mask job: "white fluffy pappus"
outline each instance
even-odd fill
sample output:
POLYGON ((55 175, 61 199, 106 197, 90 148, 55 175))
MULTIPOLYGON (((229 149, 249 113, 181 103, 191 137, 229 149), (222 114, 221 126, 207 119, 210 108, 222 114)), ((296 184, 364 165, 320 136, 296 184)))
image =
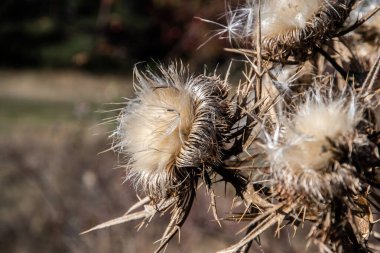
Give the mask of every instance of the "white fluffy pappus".
POLYGON ((208 164, 219 163, 221 158, 221 149, 220 144, 222 140, 228 114, 228 106, 226 101, 227 93, 227 86, 215 76, 190 76, 182 65, 179 69, 174 63, 167 69, 160 67, 160 76, 149 71, 142 73, 136 70, 135 75, 138 84, 136 98, 129 101, 119 116, 119 125, 113 136, 115 138, 114 149, 129 158, 128 166, 128 178, 132 179, 137 187, 152 196, 165 196, 168 189, 173 188, 186 177, 186 170, 208 164), (176 180, 176 174, 185 174, 184 178, 176 180))
POLYGON ((339 150, 337 150, 337 146, 355 134, 355 128, 357 124, 362 117, 362 113, 358 105, 353 96, 346 98, 341 95, 337 98, 332 98, 317 92, 308 95, 306 101, 302 103, 297 107, 294 115, 287 120, 282 129, 277 131, 274 138, 267 143, 268 156, 274 181, 275 186, 290 194, 300 194, 314 200, 323 201, 327 199, 331 199, 334 194, 339 194, 341 189, 349 189, 353 191, 357 190, 358 184, 357 179, 353 176, 351 167, 347 166, 340 166, 339 161, 339 150))
MULTIPOLYGON (((290 56, 294 56, 297 59, 304 59, 312 52, 311 48, 317 44, 334 36, 343 25, 351 10, 355 0, 262 0, 260 9, 261 11, 261 45, 263 54, 267 57, 277 60, 283 60, 290 56)), ((238 43, 243 44, 250 47, 255 45, 255 38, 257 38, 258 20, 258 1, 254 0, 247 0, 245 5, 227 11, 225 15, 228 24, 217 34, 226 34, 230 41, 234 40, 238 43)))
POLYGON ((270 0, 264 2, 262 9, 262 21, 261 22, 262 36, 268 36, 282 33, 292 29, 297 28, 301 29, 307 26, 306 25, 313 17, 321 7, 323 4, 324 0, 309 0, 305 1, 289 0, 270 0))
MULTIPOLYGON (((321 7, 326 0, 311 0, 307 1, 287 0, 263 0, 261 5, 261 33, 263 37, 270 35, 282 33, 295 28, 304 28, 309 21, 321 7)), ((255 33, 257 26, 257 16, 258 14, 257 1, 247 0, 245 5, 229 11, 226 14, 227 21, 226 32, 233 38, 239 39, 244 38, 251 38, 256 35, 255 33)))

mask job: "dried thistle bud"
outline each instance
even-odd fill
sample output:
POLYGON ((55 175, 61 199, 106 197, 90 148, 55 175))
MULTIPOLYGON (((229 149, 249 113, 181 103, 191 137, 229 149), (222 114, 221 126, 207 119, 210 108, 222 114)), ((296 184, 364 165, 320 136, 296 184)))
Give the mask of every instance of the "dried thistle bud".
POLYGON ((354 98, 347 98, 340 96, 334 99, 318 92, 308 95, 305 102, 298 105, 293 116, 286 120, 281 137, 268 144, 269 159, 273 175, 274 187, 288 195, 304 196, 308 199, 323 202, 341 194, 343 190, 357 191, 360 186, 359 180, 355 175, 355 168, 343 163, 342 157, 350 156, 348 147, 355 137, 357 124, 362 118, 362 113, 358 104, 354 98))
MULTIPOLYGON (((355 0, 262 0, 261 3, 261 26, 262 52, 263 56, 273 60, 286 60, 289 56, 293 56, 297 60, 303 60, 310 54, 314 46, 323 43, 324 41, 333 37, 343 25, 344 22, 348 17, 355 0)), ((258 1, 247 0, 246 5, 236 9, 227 13, 227 20, 228 24, 225 30, 230 38, 249 46, 255 45, 257 35, 258 23, 258 1)))
POLYGON ((129 170, 128 177, 133 179, 137 187, 142 189, 147 194, 154 197, 165 197, 171 189, 175 188, 186 179, 188 171, 205 166, 210 166, 220 163, 222 152, 220 147, 226 132, 229 109, 227 101, 227 85, 215 76, 190 76, 182 65, 179 69, 174 63, 167 69, 160 67, 161 76, 148 71, 144 74, 136 70, 135 75, 138 83, 136 98, 128 102, 126 107, 122 111, 118 119, 119 125, 114 134, 115 140, 114 148, 123 155, 127 155, 129 162, 127 166, 129 170))

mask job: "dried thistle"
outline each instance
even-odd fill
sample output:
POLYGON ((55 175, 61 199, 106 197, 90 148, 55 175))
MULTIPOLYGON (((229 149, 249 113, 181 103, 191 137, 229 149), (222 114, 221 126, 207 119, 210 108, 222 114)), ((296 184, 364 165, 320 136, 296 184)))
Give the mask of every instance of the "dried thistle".
POLYGON ((114 147, 121 155, 125 155, 130 159, 127 165, 128 169, 128 177, 135 183, 137 188, 141 188, 144 192, 153 198, 164 198, 171 195, 188 177, 188 171, 195 170, 200 170, 220 164, 222 155, 222 142, 228 129, 229 107, 227 100, 228 86, 215 76, 190 76, 183 66, 178 67, 174 63, 167 69, 160 67, 161 76, 151 72, 141 73, 136 69, 135 74, 138 83, 136 87, 137 93, 136 98, 129 101, 119 116, 119 126, 113 135, 114 139, 114 147))
POLYGON ((267 144, 267 150, 275 187, 291 196, 303 195, 307 198, 323 202, 331 199, 336 195, 340 196, 344 190, 351 190, 356 193, 360 185, 354 175, 352 169, 343 167, 337 167, 342 153, 347 149, 340 151, 338 147, 343 146, 348 147, 355 137, 355 127, 362 118, 362 113, 357 101, 349 94, 341 94, 335 98, 317 91, 308 94, 304 102, 296 106, 293 116, 280 116, 285 118, 279 120, 284 126, 277 129, 274 139, 267 144))
MULTIPOLYGON (((227 84, 216 76, 191 76, 183 66, 170 65, 168 69, 159 66, 160 74, 135 71, 137 83, 136 98, 129 101, 118 118, 119 124, 114 134, 114 148, 122 157, 127 159, 128 177, 147 196, 134 205, 124 216, 95 227, 97 229, 133 220, 142 220, 141 225, 148 223, 156 213, 171 212, 171 218, 156 252, 163 250, 169 241, 180 229, 191 209, 199 179, 203 179, 210 193, 214 216, 218 221, 214 186, 218 182, 223 181, 232 185, 247 209, 226 219, 250 222, 243 230, 247 233, 239 242, 220 252, 247 252, 253 241, 272 225, 277 225, 276 234, 285 226, 297 227, 306 222, 312 225, 308 240, 318 246, 320 252, 370 252, 368 242, 374 223, 373 210, 380 210, 380 195, 379 155, 380 137, 374 109, 378 106, 376 87, 380 70, 380 57, 375 61, 364 55, 367 65, 361 63, 350 50, 350 43, 345 43, 341 36, 359 26, 380 9, 376 8, 368 17, 359 20, 347 28, 355 11, 363 12, 356 7, 357 0, 259 1, 248 0, 244 6, 226 13, 228 24, 217 35, 227 32, 228 39, 237 41, 239 47, 234 51, 243 54, 246 60, 246 68, 243 72, 244 80, 240 82, 234 95, 227 99, 227 84), (332 41, 325 52, 321 45, 337 36, 350 52, 337 60, 330 52, 342 52, 332 41), (302 65, 290 69, 287 65, 310 59, 302 72, 307 72, 307 78, 299 79, 302 65), (316 49, 324 58, 308 58, 316 49), (330 75, 332 68, 342 74, 343 79, 330 75), (348 76, 356 63, 360 73, 348 76), (266 60, 281 62, 286 66, 272 64, 266 60), (317 81, 310 83, 312 76, 317 81)), ((360 47, 361 41, 354 36, 351 46, 360 47)))
POLYGON ((322 45, 325 41, 334 37, 343 29, 345 21, 349 15, 352 8, 356 1, 354 0, 323 0, 297 1, 283 0, 279 1, 271 0, 261 1, 260 12, 261 10, 261 24, 259 25, 257 17, 258 16, 259 6, 257 1, 247 0, 245 5, 237 8, 226 13, 227 21, 227 25, 223 31, 227 33, 229 38, 234 40, 244 47, 249 48, 256 47, 255 43, 257 35, 257 29, 261 28, 261 45, 262 55, 268 59, 276 61, 286 61, 290 56, 299 61, 303 61, 311 55, 315 47, 322 45))
MULTIPOLYGON (((220 252, 237 252, 271 226, 277 224, 277 232, 285 225, 297 227, 305 221, 311 222, 310 242, 317 244, 320 252, 366 252, 370 250, 367 243, 374 222, 372 212, 379 208, 379 197, 375 190, 379 187, 379 171, 380 159, 378 151, 379 141, 373 110, 377 104, 375 97, 378 93, 372 89, 380 69, 379 59, 370 72, 365 83, 356 89, 349 86, 342 92, 330 81, 322 85, 317 83, 311 86, 309 91, 304 94, 298 94, 291 100, 284 100, 284 105, 276 106, 278 127, 266 127, 272 134, 270 138, 266 132, 266 147, 268 169, 264 163, 263 168, 252 167, 252 186, 260 184, 262 188, 249 192, 244 198, 251 201, 253 211, 234 216, 232 220, 251 219, 247 227, 247 235, 234 245, 220 252)), ((262 164, 256 157, 254 164, 262 164)), ((317 80, 335 80, 323 78, 317 80)))
POLYGON ((187 69, 182 64, 178 66, 174 62, 167 68, 159 66, 160 74, 155 74, 149 70, 143 73, 135 69, 136 85, 136 98, 129 100, 117 119, 118 127, 111 136, 114 140, 113 147, 127 161, 127 178, 133 182, 138 190, 142 190, 146 197, 137 203, 123 216, 101 224, 83 233, 134 220, 142 220, 140 227, 149 222, 156 213, 162 214, 170 210, 171 220, 163 234, 157 252, 163 250, 185 221, 191 209, 195 196, 199 178, 204 178, 206 185, 211 186, 210 178, 215 173, 213 169, 221 165, 223 154, 223 144, 228 133, 231 122, 230 103, 227 97, 229 88, 225 81, 220 80, 217 75, 204 75, 194 76, 189 74, 187 69), (134 210, 144 207, 140 212, 134 210))

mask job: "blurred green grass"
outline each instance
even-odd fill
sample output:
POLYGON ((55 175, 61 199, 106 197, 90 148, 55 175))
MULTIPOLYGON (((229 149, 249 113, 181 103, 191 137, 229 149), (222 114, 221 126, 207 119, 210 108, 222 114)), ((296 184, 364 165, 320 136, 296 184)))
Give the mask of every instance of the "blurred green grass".
POLYGON ((25 99, 4 97, 0 97, 0 118, 3 123, 5 122, 11 124, 18 120, 23 120, 41 122, 50 122, 58 120, 65 121, 74 120, 75 118, 73 112, 74 106, 72 103, 43 101, 38 101, 25 99))
POLYGON ((66 124, 95 125, 104 119, 115 115, 116 112, 108 112, 106 111, 116 107, 106 103, 122 102, 121 96, 131 96, 131 82, 129 78, 113 76, 93 76, 88 74, 72 71, 6 71, 2 70, 0 74, 0 132, 7 133, 26 126, 47 127, 54 124, 66 124))

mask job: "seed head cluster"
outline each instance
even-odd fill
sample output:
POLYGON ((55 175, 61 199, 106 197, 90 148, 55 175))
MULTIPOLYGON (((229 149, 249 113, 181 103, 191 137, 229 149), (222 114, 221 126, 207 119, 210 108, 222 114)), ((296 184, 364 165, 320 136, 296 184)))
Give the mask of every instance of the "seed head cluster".
POLYGON ((379 246, 373 246, 371 238, 375 236, 374 213, 380 211, 380 133, 378 121, 380 57, 367 52, 378 52, 380 26, 371 22, 367 27, 367 20, 380 10, 379 0, 363 0, 360 4, 355 0, 247 0, 243 5, 225 12, 228 24, 218 34, 226 34, 231 43, 230 51, 243 57, 232 63, 243 64, 241 79, 231 92, 227 80, 232 68, 227 69, 225 81, 215 74, 191 75, 183 65, 172 63, 169 67, 157 66, 158 72, 135 70, 135 98, 128 100, 117 117, 117 129, 112 133, 113 149, 120 154, 122 166, 127 168, 127 178, 145 195, 124 216, 99 225, 92 230, 135 220, 142 220, 141 227, 150 222, 155 214, 170 212, 170 220, 163 234, 156 252, 163 251, 188 217, 200 185, 204 185, 211 200, 210 208, 215 220, 219 221, 215 190, 219 182, 224 182, 224 186, 232 187, 241 201, 242 208, 225 218, 234 221, 248 221, 243 238, 220 253, 248 252, 250 247, 262 233, 272 226, 277 226, 276 233, 286 226, 301 227, 306 221, 311 226, 307 241, 316 245, 320 253, 369 252, 379 246), (379 6, 366 15, 362 14, 372 5, 379 6), (365 17, 353 22, 353 15, 365 17))

